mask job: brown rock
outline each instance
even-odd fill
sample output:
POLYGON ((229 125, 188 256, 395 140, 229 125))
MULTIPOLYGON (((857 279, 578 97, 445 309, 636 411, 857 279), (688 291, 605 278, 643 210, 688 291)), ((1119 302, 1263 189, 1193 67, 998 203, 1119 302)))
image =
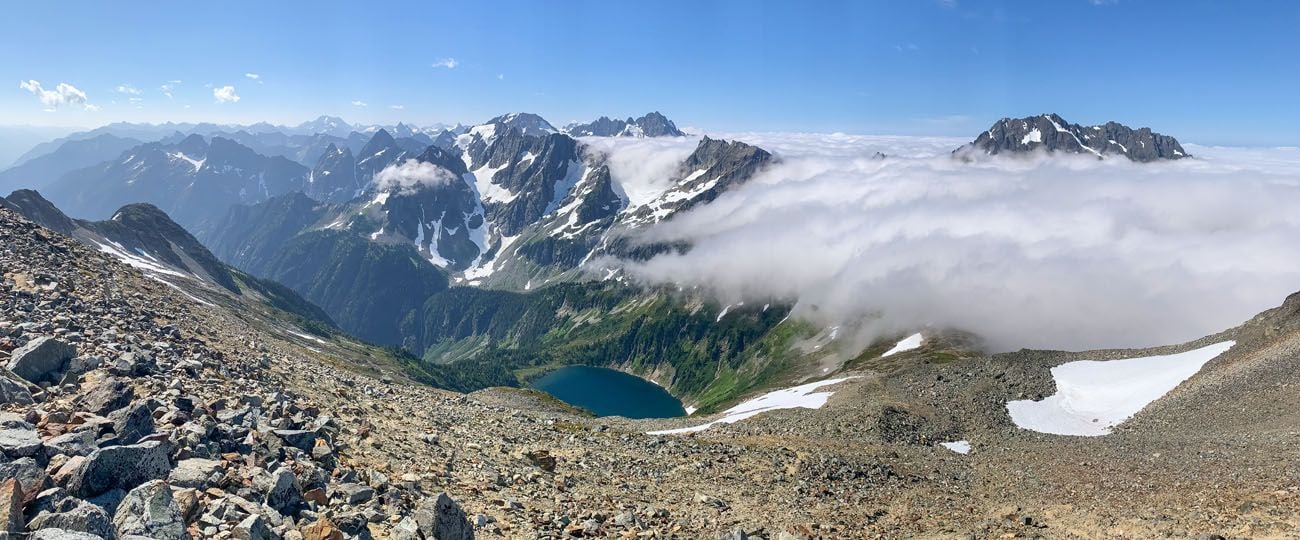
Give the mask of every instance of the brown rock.
POLYGON ((332 522, 326 518, 322 518, 300 530, 305 540, 342 540, 343 536, 342 532, 334 526, 332 522))
POLYGON ((23 532, 24 519, 22 511, 23 497, 22 488, 16 478, 9 478, 0 484, 0 532, 9 533, 16 533, 23 532))
POLYGON ((303 493, 304 499, 310 502, 314 502, 318 504, 328 504, 328 498, 325 490, 318 488, 314 488, 303 493))

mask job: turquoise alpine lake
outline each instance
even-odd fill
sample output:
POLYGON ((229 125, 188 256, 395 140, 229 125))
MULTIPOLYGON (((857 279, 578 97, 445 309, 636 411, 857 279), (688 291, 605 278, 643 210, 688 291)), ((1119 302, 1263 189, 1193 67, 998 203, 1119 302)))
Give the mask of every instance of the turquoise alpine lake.
POLYGON ((598 416, 621 416, 629 418, 666 418, 684 416, 685 411, 681 402, 660 386, 635 376, 613 369, 583 366, 568 366, 549 373, 533 381, 531 387, 545 392, 568 404, 585 409, 598 416))

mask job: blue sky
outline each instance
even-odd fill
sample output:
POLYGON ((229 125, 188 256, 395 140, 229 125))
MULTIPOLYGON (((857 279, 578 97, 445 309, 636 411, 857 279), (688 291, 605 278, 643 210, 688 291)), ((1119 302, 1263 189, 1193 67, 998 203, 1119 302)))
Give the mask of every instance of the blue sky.
POLYGON ((1054 111, 1079 124, 1115 120, 1156 129, 1196 143, 1246 145, 1300 145, 1300 2, 1138 1, 1139 0, 758 2, 694 1, 384 2, 24 2, 8 5, 0 29, 0 124, 93 126, 113 121, 194 121, 295 123, 327 113, 356 122, 478 122, 505 111, 536 111, 556 123, 661 110, 682 125, 718 130, 788 130, 971 136, 998 118, 1054 111), (228 86, 239 100, 218 103, 213 91, 228 86), (85 94, 90 111, 73 90, 57 91, 62 82, 85 94))

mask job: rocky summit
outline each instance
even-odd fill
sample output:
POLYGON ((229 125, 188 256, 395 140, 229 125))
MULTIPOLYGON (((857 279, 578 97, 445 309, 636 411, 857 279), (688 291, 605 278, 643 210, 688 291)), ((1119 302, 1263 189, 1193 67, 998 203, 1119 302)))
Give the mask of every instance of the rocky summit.
POLYGON ((1110 156, 1122 156, 1137 162, 1180 159, 1190 157, 1174 137, 1154 132, 1149 128, 1134 129, 1114 121, 1088 127, 1070 123, 1054 113, 1017 119, 1002 118, 970 143, 956 150, 954 154, 965 156, 975 152, 992 155, 1026 153, 1038 151, 1080 154, 1102 158, 1110 156))

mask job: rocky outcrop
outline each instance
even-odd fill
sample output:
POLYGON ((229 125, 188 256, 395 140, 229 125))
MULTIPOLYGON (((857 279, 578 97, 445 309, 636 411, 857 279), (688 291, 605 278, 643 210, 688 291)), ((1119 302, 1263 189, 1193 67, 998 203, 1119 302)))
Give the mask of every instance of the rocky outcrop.
POLYGON ((970 143, 954 151, 954 155, 965 157, 978 153, 990 155, 1005 154, 1020 154, 1038 151, 1080 154, 1099 157, 1120 156, 1139 162, 1182 159, 1189 156, 1175 138, 1157 133, 1145 127, 1136 130, 1115 122, 1088 127, 1070 123, 1054 113, 1016 119, 1004 117, 970 143))

